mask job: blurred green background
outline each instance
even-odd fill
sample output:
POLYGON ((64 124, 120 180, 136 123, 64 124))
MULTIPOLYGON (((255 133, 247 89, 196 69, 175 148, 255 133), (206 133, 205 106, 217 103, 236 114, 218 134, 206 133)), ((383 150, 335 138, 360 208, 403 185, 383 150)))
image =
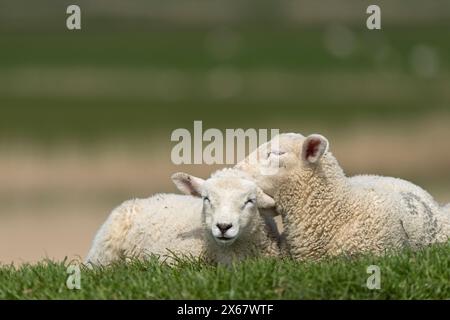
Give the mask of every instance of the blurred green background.
POLYGON ((434 0, 431 5, 421 1, 377 1, 382 10, 382 31, 369 31, 365 25, 368 1, 230 1, 76 1, 82 10, 82 31, 68 31, 65 25, 65 9, 72 1, 3 1, 1 5, 0 96, 1 109, 0 132, 2 139, 20 136, 42 142, 56 141, 71 138, 90 141, 113 136, 152 134, 156 129, 170 132, 177 127, 191 127, 193 119, 202 119, 209 127, 269 127, 272 122, 317 120, 335 126, 361 118, 376 119, 416 117, 435 111, 449 111, 450 24, 450 2, 434 0))
POLYGON ((144 197, 154 192, 174 191, 168 176, 175 171, 185 170, 207 176, 213 168, 204 166, 176 167, 170 163, 171 132, 178 128, 192 129, 194 120, 203 120, 203 128, 278 128, 282 131, 320 132, 329 136, 335 152, 348 174, 366 172, 399 176, 421 184, 442 201, 450 201, 450 40, 450 1, 364 1, 358 0, 336 1, 197 0, 155 1, 76 1, 82 12, 82 31, 69 31, 66 27, 66 9, 73 1, 44 1, 2 0, 0 5, 0 177, 4 182, 0 188, 1 243, 17 243, 0 248, 0 261, 34 260, 46 254, 57 257, 76 253, 84 254, 96 228, 115 205, 134 196, 144 197), (366 8, 370 3, 381 6, 382 30, 368 30, 366 8), (34 237, 36 245, 30 250, 21 239, 33 229, 41 230, 34 237))

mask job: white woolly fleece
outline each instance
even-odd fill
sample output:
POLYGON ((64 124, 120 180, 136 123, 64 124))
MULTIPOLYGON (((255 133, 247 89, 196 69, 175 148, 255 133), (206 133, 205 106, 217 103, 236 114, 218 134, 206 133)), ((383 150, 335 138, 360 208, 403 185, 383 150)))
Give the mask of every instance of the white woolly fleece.
POLYGON ((95 264, 105 265, 123 257, 130 257, 143 258, 150 254, 159 255, 162 260, 171 255, 170 251, 179 254, 198 256, 203 252, 203 233, 201 219, 202 200, 193 196, 170 194, 158 194, 146 199, 136 199, 127 201, 112 211, 106 221, 101 227, 94 238, 92 246, 85 261, 95 264))
MULTIPOLYGON (((270 228, 261 216, 256 217, 252 226, 229 247, 220 247, 208 237, 204 237, 206 233, 202 213, 203 202, 201 198, 188 195, 164 194, 158 194, 146 199, 137 199, 127 201, 112 211, 110 215, 97 233, 86 259, 88 263, 105 265, 123 257, 134 257, 142 259, 151 254, 159 255, 162 260, 172 261, 170 257, 172 253, 197 257, 203 256, 212 262, 228 264, 233 260, 261 254, 266 255, 279 255, 277 231, 270 228)), ((242 180, 256 187, 246 174, 238 170, 224 169, 214 173, 207 181, 218 182, 220 188, 232 189, 234 184, 241 184, 242 180)), ((224 192, 224 196, 228 193, 224 192)))
MULTIPOLYGON (((440 242, 446 242, 450 237, 450 225, 449 204, 444 208, 439 206, 425 190, 409 182, 400 179, 367 175, 347 178, 332 153, 327 151, 315 164, 302 159, 303 142, 308 139, 300 135, 281 135, 279 148, 282 152, 280 159, 281 168, 275 175, 269 176, 260 175, 261 168, 244 161, 237 166, 252 175, 264 192, 272 193, 277 204, 277 209, 282 215, 285 236, 288 250, 295 259, 309 259, 316 260, 324 257, 345 254, 350 255, 364 253, 382 254, 390 250, 408 247, 417 248, 440 242)), ((271 149, 270 143, 257 149, 262 155, 268 154, 271 149)))

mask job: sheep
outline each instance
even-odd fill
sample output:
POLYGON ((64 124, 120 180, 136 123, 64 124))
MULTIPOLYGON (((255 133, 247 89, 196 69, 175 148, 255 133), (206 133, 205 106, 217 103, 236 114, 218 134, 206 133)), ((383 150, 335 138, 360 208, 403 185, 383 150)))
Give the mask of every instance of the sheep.
POLYGON ((201 254, 203 247, 200 213, 202 208, 202 200, 191 196, 174 194, 157 194, 146 199, 135 199, 126 201, 113 210, 96 234, 86 259, 87 264, 107 265, 116 260, 126 257, 144 258, 150 254, 156 255, 162 260, 166 259, 170 261, 173 254, 197 257, 201 254))
POLYGON ((235 167, 248 173, 263 191, 274 198, 278 211, 282 216, 287 249, 292 257, 299 260, 318 260, 325 257, 341 255, 352 255, 368 253, 380 255, 393 250, 408 247, 415 249, 434 243, 446 242, 450 236, 450 204, 444 208, 438 205, 426 191, 407 181, 394 178, 369 175, 346 177, 336 159, 329 150, 329 142, 324 136, 316 134, 305 137, 300 134, 280 134, 274 144, 270 141, 259 148, 235 167), (270 175, 260 173, 275 166, 276 162, 277 171, 270 175), (247 160, 256 156, 263 160, 255 164, 247 160))
POLYGON ((182 173, 177 173, 172 176, 172 180, 185 195, 165 194, 158 194, 147 199, 128 200, 113 211, 96 235, 86 260, 90 264, 108 264, 122 257, 132 256, 142 259, 152 253, 172 263, 170 252, 195 257, 204 257, 208 262, 226 264, 245 258, 261 254, 275 256, 279 254, 277 232, 270 223, 270 214, 260 214, 257 207, 263 208, 271 208, 275 205, 273 199, 264 194, 243 172, 231 169, 224 169, 213 174, 209 179, 205 180, 182 173))
POLYGON ((266 256, 277 257, 281 256, 279 239, 278 235, 269 221, 272 213, 260 213, 258 209, 269 209, 274 208, 275 204, 274 200, 263 192, 244 172, 236 169, 223 169, 213 174, 209 179, 205 180, 182 173, 177 173, 172 176, 173 181, 181 191, 203 199, 202 218, 204 233, 204 252, 207 260, 227 265, 235 261, 239 261, 249 257, 266 256))

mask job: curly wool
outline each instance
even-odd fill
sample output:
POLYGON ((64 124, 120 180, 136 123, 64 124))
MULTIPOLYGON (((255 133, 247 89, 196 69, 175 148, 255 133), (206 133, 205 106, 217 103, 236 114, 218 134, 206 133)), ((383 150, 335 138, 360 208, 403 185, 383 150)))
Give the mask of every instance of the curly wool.
POLYGON ((290 253, 296 259, 309 259, 316 260, 324 257, 345 254, 351 255, 363 253, 382 254, 390 250, 408 247, 417 248, 434 243, 448 241, 450 234, 450 216, 433 199, 427 192, 412 183, 399 179, 375 176, 359 176, 347 178, 333 155, 328 151, 314 167, 303 163, 299 169, 293 171, 287 182, 281 185, 275 197, 278 209, 282 214, 287 246, 290 253))

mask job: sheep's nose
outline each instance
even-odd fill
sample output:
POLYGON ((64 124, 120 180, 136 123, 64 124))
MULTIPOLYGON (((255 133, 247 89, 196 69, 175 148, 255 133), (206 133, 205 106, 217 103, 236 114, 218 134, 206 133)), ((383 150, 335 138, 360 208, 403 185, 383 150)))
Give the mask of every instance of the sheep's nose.
POLYGON ((223 234, 232 227, 232 224, 219 223, 216 225, 221 232, 223 234))

